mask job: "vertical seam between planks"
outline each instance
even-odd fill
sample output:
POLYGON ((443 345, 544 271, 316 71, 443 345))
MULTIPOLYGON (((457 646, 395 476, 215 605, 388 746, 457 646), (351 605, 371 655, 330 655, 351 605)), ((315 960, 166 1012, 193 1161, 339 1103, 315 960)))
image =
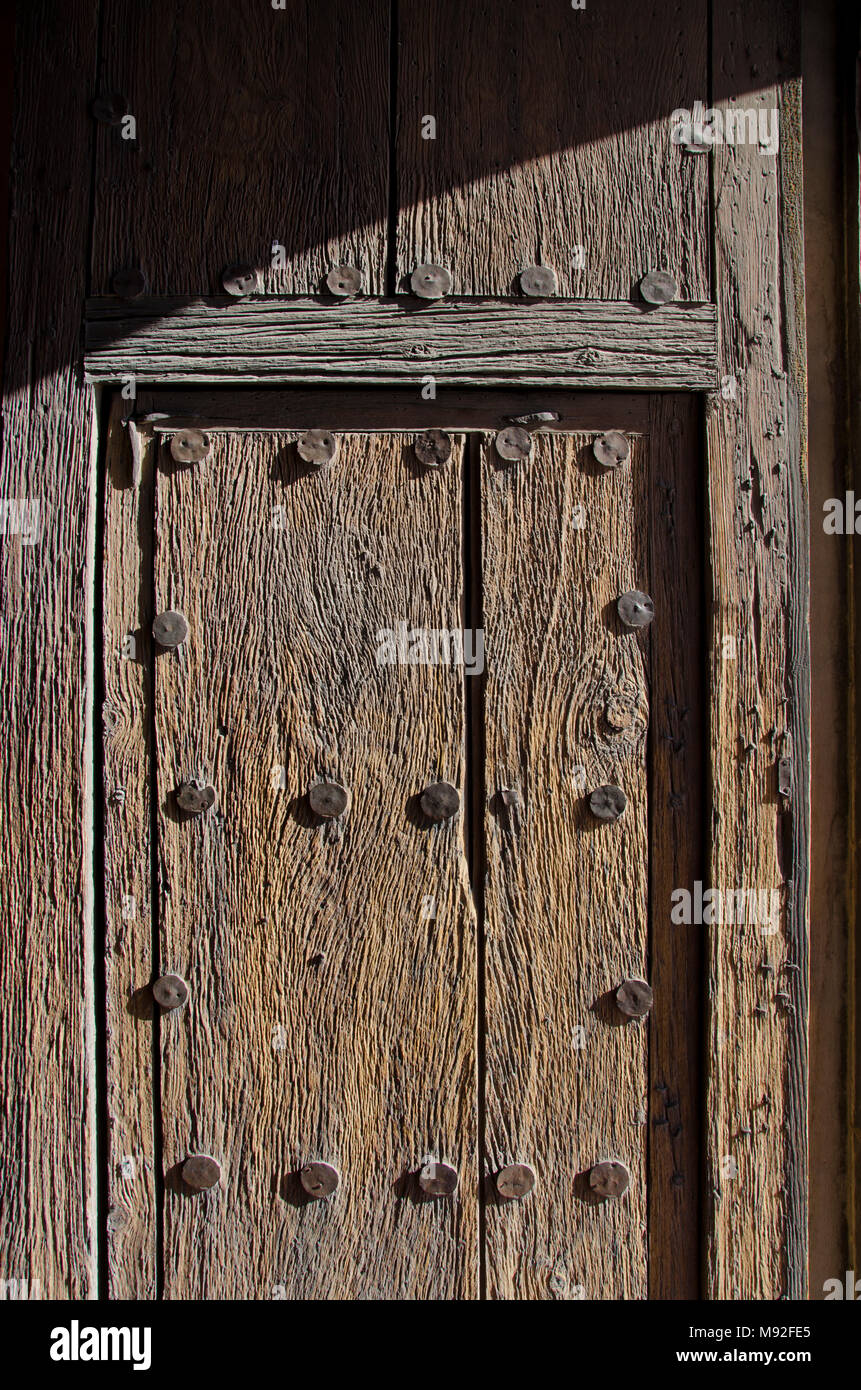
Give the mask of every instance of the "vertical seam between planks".
MULTIPOLYGON (((487 1295, 487 1238, 485 1136, 486 1132, 485 963, 485 896, 486 850, 485 837, 486 769, 485 709, 486 652, 485 668, 481 675, 468 675, 464 666, 464 698, 466 733, 465 793, 467 858, 476 936, 476 1122, 478 1227, 478 1298, 485 1301, 487 1295)), ((473 632, 484 627, 482 549, 482 434, 466 433, 462 489, 462 524, 464 628, 473 632)))
MULTIPOLYGON (((159 865, 158 762, 156 699, 156 665, 154 640, 150 637, 147 642, 149 689, 148 720, 149 768, 151 958, 151 974, 154 979, 160 968, 160 888, 159 865)), ((155 1296, 157 1301, 163 1300, 166 1277, 164 1263, 164 1205, 162 1084, 160 1015, 158 1007, 154 1005, 152 1037, 153 1141, 153 1190, 155 1213, 155 1296)), ((149 521, 151 529, 151 559, 149 612, 154 616, 156 612, 156 581, 159 460, 162 444, 160 436, 153 435, 149 447, 154 451, 151 469, 151 503, 149 521)))
POLYGON ((96 565, 98 550, 97 528, 99 447, 99 395, 95 391, 90 398, 90 435, 88 491, 86 510, 86 555, 83 585, 85 596, 84 668, 85 680, 82 752, 83 772, 82 819, 83 966, 84 996, 82 1001, 85 1056, 85 1089, 82 1122, 82 1169, 87 1187, 85 1225, 91 1245, 89 1253, 90 1298, 98 1298, 101 1266, 101 1220, 105 1199, 104 1187, 99 1170, 100 1143, 99 1126, 100 1102, 99 1087, 100 1082, 96 1019, 99 995, 96 944, 96 931, 103 923, 98 903, 95 820, 98 797, 96 789, 97 755, 96 721, 99 712, 94 693, 97 602, 96 565))
POLYGON ((107 482, 107 464, 112 392, 100 401, 97 387, 97 402, 93 432, 95 441, 94 511, 95 515, 92 562, 92 583, 88 608, 93 617, 92 664, 88 673, 88 688, 93 690, 93 705, 88 722, 92 737, 92 808, 91 812, 93 905, 92 923, 93 959, 96 1139, 97 1285, 99 1299, 108 1299, 110 1292, 110 1268, 107 1234, 110 1143, 110 1124, 108 1090, 108 996, 106 975, 108 916, 106 897, 105 842, 106 819, 104 794, 105 780, 104 721, 98 718, 106 697, 104 673, 105 655, 104 628, 105 532, 105 502, 107 482))
POLYGON ((393 297, 397 292, 397 260, 398 256, 397 237, 399 221, 397 163, 398 99, 399 61, 399 23, 398 0, 390 0, 389 49, 389 175, 387 221, 387 238, 384 293, 393 297))
MULTIPOLYGON (((96 1298, 107 1299, 109 1291, 109 1266, 107 1232, 109 1178, 108 1167, 109 1142, 106 965, 107 917, 104 845, 104 769, 103 722, 99 716, 104 702, 104 582, 105 566, 103 502, 107 471, 108 422, 111 398, 95 386, 92 401, 91 465, 86 580, 86 610, 91 627, 86 638, 86 704, 85 763, 90 780, 84 815, 84 835, 91 838, 84 857, 90 872, 85 885, 85 952, 87 973, 92 982, 91 1037, 87 1042, 92 1090, 91 1109, 94 1149, 90 1192, 91 1208, 95 1215, 94 1256, 96 1298)), ((89 225, 89 252, 84 270, 86 295, 92 294, 96 189, 97 133, 91 121, 88 209, 89 225)), ((95 82, 99 82, 102 58, 103 7, 97 0, 96 22, 95 82)), ((82 348, 83 321, 79 330, 79 344, 82 348)))

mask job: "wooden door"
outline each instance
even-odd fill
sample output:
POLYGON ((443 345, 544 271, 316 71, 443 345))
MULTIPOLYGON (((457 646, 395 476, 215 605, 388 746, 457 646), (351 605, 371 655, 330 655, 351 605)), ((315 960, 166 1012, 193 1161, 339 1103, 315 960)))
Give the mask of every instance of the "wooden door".
POLYGON ((522 437, 523 457, 503 459, 495 423, 512 399, 467 397, 452 416, 389 401, 315 401, 316 417, 340 410, 335 456, 321 467, 301 459, 298 442, 311 405, 286 395, 222 403, 196 419, 209 452, 196 462, 173 458, 181 417, 155 410, 130 449, 118 401, 111 420, 105 526, 106 853, 109 954, 108 1024, 115 1187, 111 1264, 114 1294, 176 1298, 518 1299, 671 1297, 695 1291, 698 1255, 698 948, 668 923, 671 887, 699 862, 700 735, 696 698, 700 659, 697 494, 691 406, 677 397, 580 401, 562 395, 559 428, 522 437), (616 468, 598 462, 589 418, 625 423, 629 456, 616 468), (436 468, 420 462, 414 442, 433 412, 446 425, 450 456, 436 468), (654 596, 657 619, 648 629, 625 628, 616 611, 619 595, 637 588, 654 596), (657 995, 651 1019, 621 1012, 615 994, 626 980, 648 980, 657 995), (421 792, 442 781, 456 790, 457 810, 436 822, 423 812, 421 792), (315 814, 308 795, 321 782, 344 787, 349 804, 331 819, 315 814), (611 783, 628 801, 615 824, 590 811, 590 793, 611 783), (618 1199, 595 1190, 596 1164, 622 1163, 630 1184, 618 1199), (154 617, 179 611, 187 627, 176 647, 152 640, 154 617), (183 810, 187 785, 213 789, 214 803, 199 813, 183 810), (179 1008, 151 1004, 174 975, 188 988, 179 1008), (215 1159, 202 1190, 189 1159, 215 1159), (309 1191, 308 1165, 338 1186, 309 1191), (127 1182, 120 1154, 144 1150, 127 1182))

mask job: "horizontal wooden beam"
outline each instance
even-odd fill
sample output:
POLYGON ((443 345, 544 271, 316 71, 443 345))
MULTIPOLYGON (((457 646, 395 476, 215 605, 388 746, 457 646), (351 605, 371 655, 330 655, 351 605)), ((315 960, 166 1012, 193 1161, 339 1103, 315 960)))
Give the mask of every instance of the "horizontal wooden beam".
POLYGON ((91 300, 87 307, 85 372, 88 382, 109 382, 132 376, 141 383, 296 383, 409 384, 431 375, 437 383, 465 386, 551 386, 582 389, 707 390, 717 386, 716 308, 711 304, 673 303, 656 308, 632 303, 561 300, 531 302, 454 299, 418 306, 415 300, 359 300, 336 304, 314 299, 267 297, 245 300, 175 298, 126 302, 111 298, 91 300))
POLYGON ((630 433, 647 432, 650 427, 650 397, 644 393, 596 392, 578 394, 551 388, 473 390, 447 387, 433 400, 424 400, 414 387, 271 387, 234 391, 221 387, 143 388, 137 393, 134 414, 140 426, 167 433, 192 425, 210 432, 247 432, 304 430, 321 426, 339 432, 412 432, 432 427, 454 430, 499 430, 513 417, 553 411, 559 418, 546 427, 562 431, 619 429, 630 433))

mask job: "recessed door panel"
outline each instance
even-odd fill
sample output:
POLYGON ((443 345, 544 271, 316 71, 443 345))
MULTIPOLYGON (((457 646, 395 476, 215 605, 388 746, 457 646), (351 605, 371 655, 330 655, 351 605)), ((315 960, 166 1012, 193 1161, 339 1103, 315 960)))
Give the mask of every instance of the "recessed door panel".
POLYGON ((430 823, 418 803, 425 786, 444 780, 464 794, 463 669, 386 661, 386 630, 460 627, 462 438, 444 470, 421 470, 398 435, 342 436, 338 456, 321 468, 300 460, 293 435, 213 435, 211 456, 186 468, 161 449, 156 500, 155 609, 181 611, 189 627, 186 641, 155 656, 161 968, 188 982, 189 1003, 161 1019, 165 1291, 169 1298, 468 1298, 474 1296, 477 1264, 475 1017, 476 961, 460 816, 430 823), (421 1190, 416 1175, 427 1160, 451 1165, 458 1173, 458 1193, 437 1198, 421 1190), (215 1159, 221 1175, 209 1190, 191 1192, 182 1165, 194 1154, 215 1159), (176 789, 195 781, 214 792, 215 805, 197 815, 178 808, 176 789), (325 783, 344 788, 350 804, 328 819, 335 806, 308 794, 325 783))

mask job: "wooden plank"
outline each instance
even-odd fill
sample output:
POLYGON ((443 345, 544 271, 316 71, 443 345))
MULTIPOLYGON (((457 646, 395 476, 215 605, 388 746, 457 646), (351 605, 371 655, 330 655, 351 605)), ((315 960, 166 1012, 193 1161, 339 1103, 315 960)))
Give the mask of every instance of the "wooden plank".
POLYGON ((703 473, 698 402, 689 397, 652 397, 649 503, 651 593, 658 615, 651 629, 649 764, 650 980, 656 1000, 649 1016, 650 1111, 648 1218, 650 1300, 695 1299, 701 1296, 702 1040, 703 968, 702 927, 672 921, 673 893, 681 887, 689 891, 705 878, 705 716, 703 669, 703 473))
POLYGON ((211 431, 308 429, 324 421, 334 431, 419 430, 435 427, 449 430, 500 429, 513 417, 545 411, 557 413, 559 421, 540 428, 581 429, 604 429, 610 419, 614 428, 631 432, 649 428, 650 402, 645 395, 594 392, 574 397, 570 392, 550 390, 460 390, 447 388, 434 400, 425 400, 412 387, 381 389, 341 388, 333 392, 323 388, 248 390, 238 393, 207 389, 141 390, 136 401, 139 417, 156 432, 170 432, 190 424, 211 431))
POLYGON ((248 6, 192 0, 179 6, 169 0, 134 5, 132 16, 125 0, 108 0, 102 7, 101 75, 105 90, 120 92, 136 124, 136 139, 124 139, 121 126, 102 128, 97 143, 92 276, 95 290, 109 295, 114 272, 131 264, 142 268, 155 295, 220 293, 223 267, 245 261, 259 270, 266 290, 279 293, 316 293, 331 266, 347 262, 364 271, 366 293, 384 293, 388 204, 389 76, 389 5, 386 0, 293 0, 281 11, 266 3, 248 6), (284 250, 273 258, 273 242, 284 250))
POLYGON ((0 1139, 4 1213, 0 1265, 3 1279, 26 1280, 41 1298, 88 1298, 96 1295, 94 979, 91 804, 92 549, 94 537, 93 394, 79 382, 76 367, 88 245, 89 125, 86 109, 95 71, 96 17, 93 5, 36 0, 18 10, 9 251, 9 315, 7 324, 0 473, 3 525, 0 540, 0 680, 4 709, 3 771, 0 780, 0 872, 7 923, 0 936, 0 987, 8 1006, 0 1046, 4 1103, 0 1139))
POLYGON ((153 1001, 149 986, 153 969, 151 801, 152 657, 153 476, 155 447, 151 438, 141 440, 141 480, 135 487, 132 443, 122 417, 127 404, 118 395, 112 405, 106 440, 107 462, 104 507, 103 650, 104 899, 105 903, 107 1176, 107 1241, 108 1297, 122 1299, 152 1299, 157 1293, 157 1203, 154 1116, 154 1036, 153 1001))
POLYGON ((399 300, 358 300, 333 307, 314 301, 271 298, 227 303, 219 300, 89 301, 85 371, 90 381, 117 381, 129 375, 141 382, 165 384, 193 381, 204 383, 421 383, 429 379, 458 386, 493 385, 669 390, 707 389, 716 386, 716 318, 714 306, 670 304, 653 310, 636 304, 551 301, 521 305, 453 300, 418 308, 399 300))
POLYGON ((709 929, 708 1162, 708 1288, 711 1298, 800 1299, 807 1293, 807 1092, 809 789, 808 483, 807 478, 797 8, 793 0, 743 14, 718 6, 714 12, 714 106, 724 110, 730 103, 779 111, 780 149, 778 160, 753 145, 717 146, 713 153, 716 196, 716 288, 720 311, 721 373, 736 381, 736 394, 713 399, 708 420, 712 629, 710 674, 712 775, 711 884, 722 891, 777 892, 780 923, 713 924, 709 929), (792 792, 778 794, 778 759, 792 758, 792 792))
POLYGON ((399 214, 397 232, 398 288, 418 263, 439 262, 450 268, 455 294, 516 294, 519 271, 538 261, 555 267, 562 296, 626 301, 642 275, 659 265, 674 272, 686 300, 709 299, 708 162, 671 144, 671 113, 699 98, 708 107, 708 6, 701 0, 656 18, 653 8, 628 0, 604 0, 575 11, 565 2, 550 6, 535 0, 486 0, 453 6, 448 0, 399 0, 397 183, 399 214), (436 120, 436 139, 423 138, 427 115, 436 120))
POLYGON ((643 524, 648 455, 645 440, 633 440, 631 465, 610 474, 591 457, 589 435, 537 436, 528 464, 502 467, 490 438, 482 451, 485 624, 488 635, 486 709, 486 1153, 490 1174, 511 1163, 528 1163, 538 1174, 535 1190, 521 1201, 500 1201, 488 1184, 487 1287, 490 1298, 639 1299, 647 1294, 646 1177, 648 1086, 647 1025, 617 1012, 612 995, 622 980, 646 973, 649 866, 647 752, 649 636, 623 629, 613 606, 621 591, 648 587, 648 526, 643 524), (631 1173, 631 1189, 619 1200, 598 1201, 587 1182, 591 1165, 611 1157, 621 1160, 631 1173), (588 810, 588 793, 603 783, 621 784, 629 801, 617 823, 599 823, 588 810), (625 709, 631 722, 620 730, 606 720, 610 705, 625 709), (500 794, 507 788, 519 795, 520 806, 507 809, 500 794))
POLYGON ((817 306, 808 323, 811 551, 811 572, 816 578, 811 592, 812 770, 811 918, 817 929, 811 933, 810 1070, 810 1297, 822 1299, 827 1280, 861 1268, 851 1250, 847 1218, 852 1209, 852 1182, 847 1180, 847 1134, 851 1145, 855 1128, 847 1116, 847 1074, 857 1050, 846 1039, 851 1006, 853 934, 846 924, 853 921, 852 867, 858 837, 851 829, 851 776, 847 776, 847 753, 853 746, 851 706, 855 686, 848 667, 854 537, 829 534, 822 525, 829 513, 828 501, 856 488, 861 391, 861 359, 850 351, 852 306, 858 307, 858 143, 854 121, 857 17, 850 11, 805 0, 803 26, 805 280, 808 303, 817 306), (835 188, 855 185, 854 199, 835 198, 835 188))
POLYGON ((338 459, 321 472, 302 465, 286 435, 216 436, 211 458, 198 469, 158 469, 156 604, 182 608, 191 626, 186 646, 155 661, 158 750, 161 965, 189 981, 190 1003, 162 1023, 162 1062, 165 1171, 165 1291, 167 1298, 473 1298, 477 1271, 475 1014, 476 954, 461 818, 429 829, 415 802, 425 785, 443 777, 464 791, 463 667, 377 664, 378 632, 398 627, 461 628, 461 437, 450 464, 438 472, 417 469, 405 441, 386 435, 342 439, 338 459), (344 824, 315 821, 305 793, 320 775, 342 780, 353 796, 344 824), (201 820, 179 821, 170 792, 191 774, 205 777, 218 789, 218 808, 201 820), (215 1155, 224 1170, 220 1189, 194 1198, 179 1191, 179 1166, 196 1149, 215 1155), (430 1157, 455 1165, 461 1178, 457 1197, 420 1201, 415 1172, 430 1157), (332 1163, 341 1174, 341 1188, 329 1201, 305 1201, 296 1173, 313 1159, 332 1163))

